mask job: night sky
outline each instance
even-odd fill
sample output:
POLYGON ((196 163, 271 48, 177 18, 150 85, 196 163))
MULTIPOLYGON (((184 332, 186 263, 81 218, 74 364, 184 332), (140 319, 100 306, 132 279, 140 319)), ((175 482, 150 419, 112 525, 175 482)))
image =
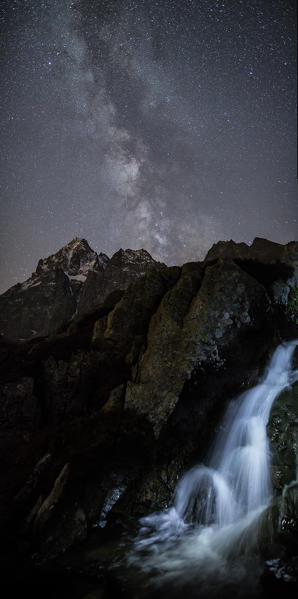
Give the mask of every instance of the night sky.
POLYGON ((85 237, 93 249, 111 255, 120 248, 145 248, 157 259, 172 265, 202 258, 211 245, 222 238, 250 243, 256 235, 283 243, 297 238, 298 209, 296 159, 296 2, 292 0, 171 0, 83 0, 79 1, 47 0, 5 0, 0 7, 2 25, 1 48, 1 291, 27 278, 36 267, 38 259, 56 251, 75 236, 85 237))

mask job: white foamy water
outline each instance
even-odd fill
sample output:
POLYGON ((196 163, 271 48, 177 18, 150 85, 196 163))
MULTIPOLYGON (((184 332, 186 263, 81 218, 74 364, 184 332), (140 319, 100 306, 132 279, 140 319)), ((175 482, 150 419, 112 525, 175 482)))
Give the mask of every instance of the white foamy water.
MULTIPOLYGON (((141 520, 141 527, 129 559, 130 563, 136 564, 145 572, 152 573, 162 581, 196 578, 210 581, 214 572, 218 578, 227 576, 227 567, 232 568, 229 558, 236 555, 250 554, 257 543, 265 512, 271 503, 270 456, 266 428, 273 402, 283 390, 298 379, 298 370, 291 371, 291 361, 298 339, 280 345, 275 351, 260 383, 231 402, 225 416, 208 465, 198 465, 186 472, 180 481, 175 491, 173 507, 163 512, 146 517, 141 520)), ((233 574, 234 581, 243 574, 239 565, 233 574)))

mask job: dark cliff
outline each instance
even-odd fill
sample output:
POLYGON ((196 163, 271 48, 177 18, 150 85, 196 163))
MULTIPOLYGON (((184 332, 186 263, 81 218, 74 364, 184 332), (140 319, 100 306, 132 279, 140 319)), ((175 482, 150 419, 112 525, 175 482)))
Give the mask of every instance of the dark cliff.
MULTIPOLYGON (((255 383, 271 351, 282 339, 298 336, 297 317, 298 244, 293 242, 284 246, 258 239, 251 245, 220 242, 210 250, 203 262, 188 263, 181 267, 169 267, 154 261, 146 251, 119 250, 111 259, 93 252, 85 241, 76 239, 53 256, 41 261, 29 282, 14 287, 1 296, 1 411, 1 522, 4 533, 3 554, 37 555, 40 563, 52 560, 87 537, 94 526, 113 525, 116 521, 164 507, 169 503, 178 478, 186 467, 204 456, 220 417, 229 400, 239 392, 255 383)), ((284 486, 290 483, 291 474, 276 485, 276 493, 280 495, 284 486)))

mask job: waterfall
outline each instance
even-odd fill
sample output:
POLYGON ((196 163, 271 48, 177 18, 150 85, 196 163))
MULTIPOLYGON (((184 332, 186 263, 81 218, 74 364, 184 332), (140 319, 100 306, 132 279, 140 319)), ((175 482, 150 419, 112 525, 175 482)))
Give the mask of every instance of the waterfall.
POLYGON ((276 349, 260 383, 231 402, 223 420, 221 429, 211 454, 208 466, 200 465, 193 467, 182 477, 175 490, 173 507, 158 514, 153 514, 141 520, 141 527, 130 556, 130 562, 136 564, 144 571, 157 573, 160 580, 179 579, 197 575, 202 579, 211 579, 214 573, 226 577, 230 556, 250 554, 257 542, 263 516, 271 503, 270 456, 266 427, 273 402, 283 390, 298 379, 298 370, 291 371, 291 361, 298 340, 283 343, 276 349))

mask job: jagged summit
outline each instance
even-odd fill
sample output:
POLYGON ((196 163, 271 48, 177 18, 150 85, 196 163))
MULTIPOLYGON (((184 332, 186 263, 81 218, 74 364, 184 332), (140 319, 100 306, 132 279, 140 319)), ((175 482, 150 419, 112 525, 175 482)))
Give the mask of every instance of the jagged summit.
POLYGON ((116 256, 120 256, 128 260, 133 261, 144 261, 153 262, 154 260, 147 250, 146 250, 142 248, 137 250, 125 249, 121 248, 113 255, 112 259, 116 257, 116 256))
POLYGON ((99 271, 105 270, 109 262, 114 266, 124 269, 135 268, 139 269, 144 266, 143 271, 145 272, 147 266, 157 263, 145 249, 134 250, 121 248, 109 259, 107 255, 103 253, 98 254, 91 248, 86 239, 75 237, 57 252, 44 259, 40 259, 37 266, 36 273, 41 274, 45 273, 51 270, 59 268, 63 270, 66 275, 83 283, 86 279, 88 272, 92 270, 99 271))
POLYGON ((132 268, 135 270, 137 270, 145 272, 149 266, 157 263, 146 250, 142 249, 137 250, 125 249, 120 248, 112 257, 110 261, 110 266, 116 266, 125 270, 132 268))
POLYGON ((87 312, 94 306, 99 303, 103 302, 106 297, 116 289, 126 289, 132 281, 136 280, 150 270, 158 270, 166 267, 165 265, 154 260, 148 252, 144 249, 134 250, 120 248, 112 257, 108 262, 103 273, 99 274, 93 271, 90 271, 81 292, 78 308, 79 313, 87 312))
POLYGON ((44 259, 39 260, 38 265, 36 270, 37 274, 41 274, 56 268, 61 268, 67 276, 82 282, 86 280, 87 275, 90 270, 104 270, 105 267, 109 259, 105 254, 101 254, 98 256, 96 252, 91 249, 86 239, 76 237, 67 244, 56 253, 44 259))

